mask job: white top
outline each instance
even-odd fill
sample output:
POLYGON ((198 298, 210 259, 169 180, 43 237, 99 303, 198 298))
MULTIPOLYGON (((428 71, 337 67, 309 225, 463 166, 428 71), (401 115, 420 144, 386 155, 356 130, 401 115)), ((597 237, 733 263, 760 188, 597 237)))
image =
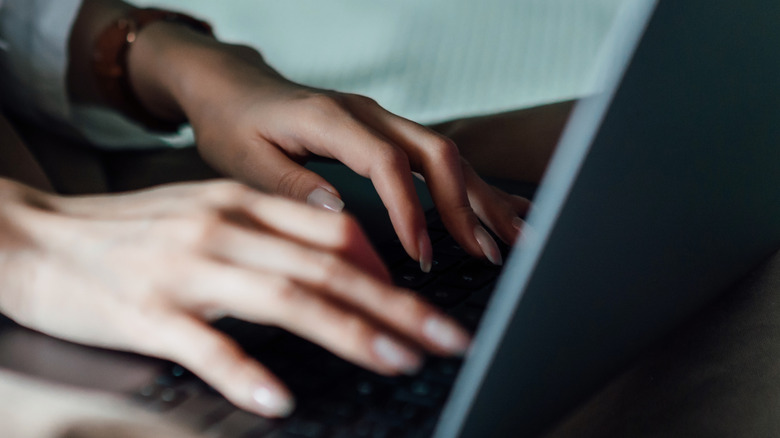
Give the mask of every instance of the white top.
MULTIPOLYGON (((165 140, 147 132, 141 127, 115 112, 104 109, 74 105, 68 98, 66 79, 68 56, 68 43, 72 27, 83 0, 0 0, 0 103, 7 109, 64 134, 69 135, 74 129, 93 143, 102 147, 142 147, 147 146, 156 147, 170 145, 165 140)), ((183 142, 192 143, 191 135, 183 142)))
POLYGON ((12 106, 14 111, 43 122, 61 121, 69 119, 70 107, 66 91, 65 76, 67 65, 67 52, 68 36, 82 0, 0 0, 0 97, 0 101, 7 107, 12 106))
POLYGON ((597 79, 594 68, 597 54, 623 0, 333 0, 323 1, 301 0, 268 1, 246 0, 217 1, 211 0, 135 0, 140 4, 181 9, 210 20, 220 38, 231 41, 241 41, 261 49, 267 61, 287 77, 307 85, 366 94, 393 112, 420 122, 429 123, 458 117, 520 108, 580 96, 593 90, 597 79))
MULTIPOLYGON (((593 90, 596 54, 622 0, 426 0, 401 0, 368 2, 361 0, 258 2, 254 0, 233 0, 229 3, 210 0, 134 0, 136 4, 183 10, 212 22, 219 37, 246 42, 261 49, 269 63, 289 78, 308 85, 360 93, 373 97, 390 110, 408 118, 426 123, 462 116, 520 108, 555 100, 576 97, 593 90)), ((56 127, 56 121, 74 127, 94 143, 106 148, 183 145, 193 142, 191 132, 165 139, 152 135, 114 111, 70 105, 65 90, 68 33, 82 0, 0 0, 0 101, 27 115, 56 127)))

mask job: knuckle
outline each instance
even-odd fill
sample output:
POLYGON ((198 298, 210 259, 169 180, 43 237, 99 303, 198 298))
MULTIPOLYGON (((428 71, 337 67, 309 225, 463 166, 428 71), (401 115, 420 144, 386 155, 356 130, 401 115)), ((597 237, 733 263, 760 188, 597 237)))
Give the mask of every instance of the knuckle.
POLYGON ((423 320, 425 316, 430 310, 427 304, 425 304, 422 300, 412 293, 403 293, 396 297, 396 303, 399 315, 404 315, 412 320, 419 321, 423 320))
POLYGON ((364 348, 365 344, 369 342, 374 333, 374 329, 363 319, 355 315, 345 315, 342 320, 343 337, 354 350, 359 351, 364 348))
POLYGON ((337 255, 330 253, 324 253, 316 257, 317 259, 315 263, 319 270, 319 274, 317 280, 318 286, 323 287, 333 279, 344 276, 346 270, 343 262, 337 255))
POLYGON ((437 162, 442 162, 450 164, 457 164, 460 160, 460 153, 455 143, 450 139, 445 137, 437 136, 428 142, 426 148, 429 154, 437 162))
POLYGON ((357 103, 358 105, 366 107, 376 107, 380 105, 373 99, 364 95, 356 94, 349 94, 345 97, 357 103))
POLYGON ((202 339, 198 346, 198 351, 193 353, 191 359, 193 363, 197 363, 199 368, 212 370, 216 374, 231 375, 233 369, 240 367, 240 364, 236 359, 242 356, 237 346, 220 335, 215 336, 202 339))
POLYGON ((300 286, 296 284, 293 280, 286 278, 277 278, 271 286, 271 289, 277 302, 290 306, 302 299, 303 292, 300 286))
POLYGON ((402 150, 395 147, 390 146, 385 148, 378 155, 377 162, 382 169, 391 169, 402 170, 405 172, 410 169, 409 158, 407 154, 402 150))
POLYGON ((250 59, 256 57, 260 57, 262 60, 262 55, 254 48, 248 45, 240 43, 226 45, 226 50, 242 57, 250 59))
POLYGON ((344 111, 344 98, 340 95, 321 93, 314 93, 307 96, 305 100, 307 107, 318 113, 327 114, 339 113, 344 111))
POLYGON ((219 205, 240 205, 247 196, 251 189, 244 184, 236 181, 226 180, 213 184, 210 188, 209 194, 207 196, 219 205))
POLYGON ((216 210, 210 209, 193 215, 187 219, 187 223, 180 228, 185 235, 185 239, 191 244, 198 245, 205 245, 213 241, 223 226, 224 218, 222 214, 216 210))

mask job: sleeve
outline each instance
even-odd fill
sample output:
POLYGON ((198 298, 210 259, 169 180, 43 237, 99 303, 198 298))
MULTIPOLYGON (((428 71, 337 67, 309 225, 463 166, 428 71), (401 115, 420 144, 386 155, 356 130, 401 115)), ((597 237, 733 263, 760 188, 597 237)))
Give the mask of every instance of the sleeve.
POLYGON ((111 149, 183 146, 193 143, 191 130, 185 128, 178 134, 162 137, 152 133, 118 113, 104 108, 74 105, 69 99, 66 80, 68 65, 68 44, 70 34, 83 0, 0 0, 0 98, 5 110, 50 128, 64 135, 76 135, 98 146, 111 149))
POLYGON ((69 117, 70 108, 66 92, 65 76, 66 70, 68 37, 82 0, 0 0, 0 38, 3 42, 0 52, 0 85, 6 109, 37 121, 64 120, 69 117))

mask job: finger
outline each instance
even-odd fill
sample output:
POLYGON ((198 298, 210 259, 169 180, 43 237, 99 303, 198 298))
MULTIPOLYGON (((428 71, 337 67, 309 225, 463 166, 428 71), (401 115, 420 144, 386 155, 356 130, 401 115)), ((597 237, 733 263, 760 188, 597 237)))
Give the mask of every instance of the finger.
POLYGON ((251 185, 262 189, 270 193, 305 202, 313 206, 335 212, 342 212, 344 204, 335 188, 323 178, 317 174, 304 168, 275 146, 264 140, 257 138, 256 142, 258 150, 245 156, 240 167, 241 179, 251 185))
MULTIPOLYGON (((259 227, 302 243, 321 248, 333 250, 353 258, 380 259, 356 219, 347 214, 334 214, 283 198, 264 195, 240 183, 226 181, 218 183, 204 184, 199 195, 206 203, 217 207, 221 210, 234 210, 245 213, 259 227)), ((209 231, 205 234, 211 237, 213 233, 209 231)))
POLYGON ((228 225, 221 228, 219 235, 210 240, 208 250, 216 257, 235 265, 261 271, 280 274, 284 276, 311 283, 324 281, 330 276, 342 274, 348 265, 351 275, 362 276, 370 275, 387 284, 391 283, 390 274, 377 254, 372 251, 359 253, 347 251, 342 254, 331 250, 340 251, 339 247, 325 248, 316 248, 276 236, 257 232, 241 227, 228 225))
POLYGON ((506 243, 511 244, 516 241, 525 223, 522 218, 526 215, 532 203, 525 198, 507 194, 488 184, 477 175, 469 165, 463 169, 467 184, 470 202, 479 218, 506 243))
POLYGON ((277 275, 223 267, 214 269, 207 275, 199 275, 200 279, 193 283, 188 297, 182 299, 197 312, 203 314, 211 313, 218 309, 228 315, 262 324, 279 326, 321 345, 343 358, 383 374, 415 373, 422 365, 422 356, 417 350, 401 340, 389 330, 380 327, 371 319, 346 307, 341 306, 298 283, 277 275))
MULTIPOLYGON (((333 307, 357 316, 376 329, 383 328, 385 333, 396 333, 418 345, 441 355, 463 354, 470 343, 470 336, 452 320, 413 294, 382 283, 362 273, 348 263, 326 262, 324 269, 314 261, 310 266, 313 272, 300 281, 269 272, 244 270, 227 265, 204 266, 185 288, 189 292, 181 298, 182 303, 202 314, 222 311, 260 323, 280 325, 295 331, 293 325, 308 324, 298 312, 307 305, 304 301, 309 300, 322 312, 321 322, 311 326, 311 330, 329 330, 327 324, 343 325, 346 320, 333 319, 333 307)), ((357 355, 353 350, 342 350, 311 333, 304 335, 313 340, 320 340, 333 351, 363 365, 369 357, 357 355)), ((313 310, 312 317, 318 316, 313 310)), ((338 332, 331 332, 334 337, 338 332)))
POLYGON ((309 102, 307 106, 309 124, 307 129, 300 130, 299 141, 312 153, 339 160, 357 173, 372 180, 373 184, 386 207, 395 230, 407 253, 420 262, 422 267, 430 267, 430 256, 432 252, 422 209, 414 187, 408 158, 404 152, 381 134, 367 126, 357 119, 336 100, 327 98, 314 102, 309 102), (325 125, 329 129, 321 129, 325 125))
POLYGON ((288 389, 267 369, 247 356, 234 341, 204 323, 186 315, 168 315, 157 338, 158 351, 154 351, 155 355, 173 360, 192 371, 238 407, 270 417, 286 417, 294 410, 294 400, 288 389))
POLYGON ((470 205, 459 152, 452 141, 420 125, 388 112, 371 100, 360 96, 352 96, 348 101, 355 113, 366 123, 374 127, 403 148, 408 155, 413 169, 421 171, 433 199, 445 225, 461 246, 474 256, 486 256, 494 264, 502 264, 501 255, 495 242, 480 224, 477 216, 470 205))

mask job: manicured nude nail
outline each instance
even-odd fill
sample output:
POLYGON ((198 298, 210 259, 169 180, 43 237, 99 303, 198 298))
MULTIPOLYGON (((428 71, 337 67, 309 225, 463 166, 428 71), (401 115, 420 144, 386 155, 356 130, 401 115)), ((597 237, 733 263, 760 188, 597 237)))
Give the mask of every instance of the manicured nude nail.
POLYGON ((311 192, 307 198, 307 204, 335 212, 341 212, 344 208, 345 204, 339 197, 327 190, 321 187, 319 187, 311 192))
POLYGON ((499 266, 503 264, 502 256, 495 241, 483 227, 478 225, 475 229, 474 232, 475 237, 480 247, 484 254, 491 263, 499 266))
POLYGON ((525 221, 518 217, 516 217, 512 219, 512 225, 516 230, 521 231, 522 229, 525 225, 525 221))
POLYGON ((422 366, 422 360, 420 356, 398 342, 385 335, 379 335, 374 339, 373 348, 376 354, 387 364, 402 371, 406 374, 416 374, 422 366))
POLYGON ((252 394, 252 398, 258 406, 261 413, 270 417, 287 417, 295 410, 295 403, 292 397, 283 394, 277 389, 263 385, 256 388, 252 394))
POLYGON ((433 258, 432 251, 432 245, 427 231, 423 231, 420 235, 419 240, 419 261, 421 270, 426 273, 430 272, 432 268, 433 258))
POLYGON ((433 316, 428 318, 425 322, 423 328, 423 332, 426 337, 433 342, 451 353, 461 355, 465 353, 469 347, 470 342, 468 334, 462 329, 453 323, 437 316, 433 316))

